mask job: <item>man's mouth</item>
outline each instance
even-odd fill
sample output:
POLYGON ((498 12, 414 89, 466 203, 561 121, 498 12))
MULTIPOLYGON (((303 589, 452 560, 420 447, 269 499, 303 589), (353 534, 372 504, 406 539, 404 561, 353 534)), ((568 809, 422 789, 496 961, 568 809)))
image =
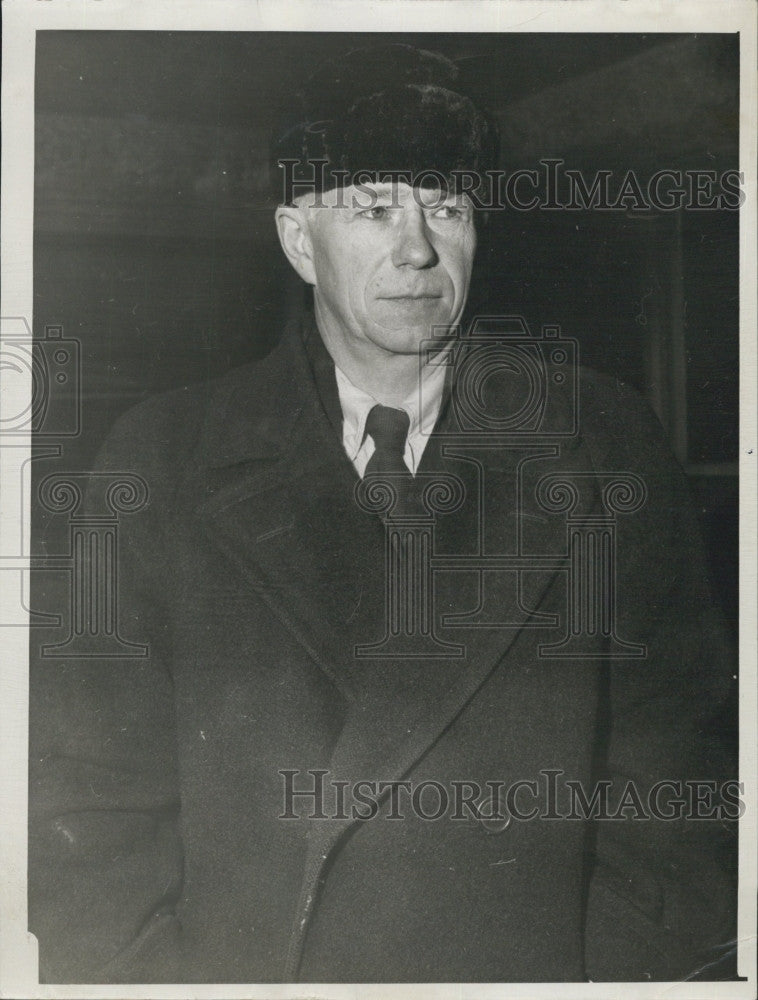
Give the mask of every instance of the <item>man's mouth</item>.
POLYGON ((438 299, 442 297, 440 293, 426 292, 421 293, 405 293, 394 295, 386 295, 379 297, 385 300, 394 301, 416 301, 438 299))

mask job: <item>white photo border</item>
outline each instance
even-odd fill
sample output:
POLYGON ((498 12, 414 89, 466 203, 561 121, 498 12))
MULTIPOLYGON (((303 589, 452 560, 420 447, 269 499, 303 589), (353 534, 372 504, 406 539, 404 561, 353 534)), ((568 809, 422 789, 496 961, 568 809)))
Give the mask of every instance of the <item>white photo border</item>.
MULTIPOLYGON (((38 30, 261 31, 386 31, 389 23, 398 31, 523 32, 740 33, 740 164, 747 198, 740 211, 740 703, 740 780, 744 782, 745 815, 740 819, 738 965, 741 982, 512 984, 211 985, 38 985, 36 970, 36 940, 27 932, 26 881, 28 697, 28 629, 1 627, 0 698, 0 871, 4 880, 0 906, 0 996, 106 998, 283 998, 413 998, 417 1000, 542 997, 588 998, 593 997, 754 998, 756 994, 756 827, 757 805, 756 722, 758 715, 756 608, 758 441, 756 422, 757 375, 756 168, 756 45, 758 5, 752 0, 593 0, 383 0, 366 4, 353 0, 213 0, 4 0, 2 94, 2 317, 26 317, 31 329, 33 305, 32 268, 35 37, 38 30)), ((29 530, 30 439, 21 437, 0 450, 0 532, 12 549, 14 535, 29 530)), ((31 397, 31 384, 14 379, 10 391, 0 393, 0 413, 18 413, 31 397)), ((0 587, 0 613, 6 606, 7 590, 0 587)))

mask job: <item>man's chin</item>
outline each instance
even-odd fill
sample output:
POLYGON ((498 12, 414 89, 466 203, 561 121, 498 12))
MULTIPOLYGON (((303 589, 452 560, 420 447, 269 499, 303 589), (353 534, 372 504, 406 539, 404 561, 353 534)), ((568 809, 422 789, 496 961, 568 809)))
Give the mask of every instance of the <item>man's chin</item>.
POLYGON ((421 326, 399 328, 392 330, 381 328, 377 329, 372 339, 374 343, 390 353, 406 355, 418 355, 421 350, 425 351, 437 344, 442 347, 446 339, 444 335, 446 326, 435 324, 426 324, 421 326))

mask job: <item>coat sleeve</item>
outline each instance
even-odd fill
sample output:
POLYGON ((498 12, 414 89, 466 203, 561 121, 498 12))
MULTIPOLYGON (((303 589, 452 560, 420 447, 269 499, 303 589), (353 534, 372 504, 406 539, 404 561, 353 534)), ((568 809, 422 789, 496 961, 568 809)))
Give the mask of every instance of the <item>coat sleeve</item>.
MULTIPOLYGON (((182 871, 172 683, 165 652, 166 626, 153 573, 163 550, 150 474, 145 474, 149 501, 143 510, 120 517, 117 553, 118 613, 120 637, 148 647, 145 655, 134 657, 115 655, 78 658, 42 655, 42 645, 64 640, 71 627, 71 582, 68 573, 42 571, 32 585, 36 606, 64 616, 61 629, 31 629, 30 685, 29 924, 39 943, 41 981, 63 983, 96 982, 172 981, 178 978, 179 926, 174 907, 181 890, 182 871)), ((139 422, 130 417, 109 439, 96 466, 99 473, 134 473, 145 437, 139 422)))
POLYGON ((591 390, 583 427, 597 426, 597 440, 606 442, 593 458, 596 471, 631 471, 643 479, 648 494, 643 508, 632 516, 619 517, 616 577, 619 638, 646 646, 644 658, 611 660, 605 674, 599 724, 604 739, 598 773, 611 782, 617 804, 632 781, 649 818, 641 818, 633 801, 623 820, 598 820, 586 919, 586 966, 589 979, 596 981, 727 978, 710 972, 733 946, 736 894, 726 861, 736 846, 736 824, 718 818, 718 797, 704 784, 700 806, 688 782, 711 782, 720 788, 734 766, 712 722, 735 685, 736 667, 720 612, 710 595, 697 522, 685 477, 666 445, 659 424, 635 393, 618 383, 591 390), (657 801, 660 813, 678 818, 658 819, 649 808, 656 784, 665 781, 675 784, 663 787, 657 801), (674 798, 680 789, 686 806, 678 806, 674 798))

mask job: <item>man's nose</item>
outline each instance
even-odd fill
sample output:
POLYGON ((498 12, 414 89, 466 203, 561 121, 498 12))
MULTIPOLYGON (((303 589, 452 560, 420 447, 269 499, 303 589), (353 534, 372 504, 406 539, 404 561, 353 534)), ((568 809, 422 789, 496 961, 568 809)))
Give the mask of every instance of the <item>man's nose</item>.
POLYGON ((410 212, 405 217, 400 224, 392 255, 392 262, 397 267, 408 265, 416 270, 432 266, 437 263, 438 258, 430 238, 430 234, 423 212, 416 213, 410 212))

